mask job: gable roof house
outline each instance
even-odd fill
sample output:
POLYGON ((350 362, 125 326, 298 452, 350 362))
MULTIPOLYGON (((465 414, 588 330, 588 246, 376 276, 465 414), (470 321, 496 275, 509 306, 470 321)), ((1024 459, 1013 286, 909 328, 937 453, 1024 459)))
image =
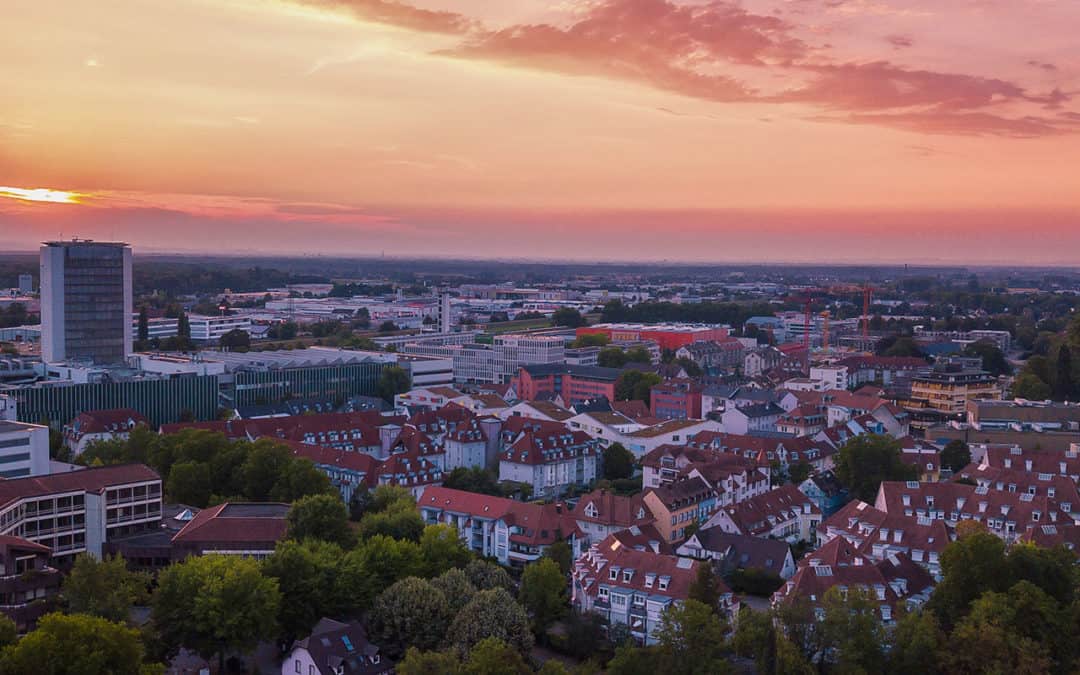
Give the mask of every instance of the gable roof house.
POLYGON ((707 522, 706 527, 719 526, 724 532, 785 540, 791 543, 814 540, 816 529, 822 518, 820 508, 794 485, 788 484, 758 495, 740 503, 722 508, 707 522))
MULTIPOLYGON (((699 561, 627 547, 614 535, 591 547, 575 561, 572 572, 571 602, 577 611, 599 614, 610 625, 621 624, 626 626, 635 639, 646 645, 656 644, 656 631, 666 608, 682 603, 688 598, 690 587, 697 577, 699 561)), ((738 610, 738 598, 718 579, 720 598, 717 610, 734 616, 738 610)))
POLYGON ((316 625, 310 635, 293 643, 291 650, 282 660, 281 675, 381 675, 393 672, 394 663, 384 658, 377 646, 369 642, 366 633, 360 623, 355 622, 347 624, 324 617, 316 625))

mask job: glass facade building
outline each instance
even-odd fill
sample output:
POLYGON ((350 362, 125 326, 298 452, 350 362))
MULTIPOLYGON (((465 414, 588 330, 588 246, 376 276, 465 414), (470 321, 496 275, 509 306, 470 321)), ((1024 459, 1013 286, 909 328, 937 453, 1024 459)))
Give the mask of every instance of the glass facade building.
POLYGON ((132 304, 132 285, 131 248, 125 244, 74 240, 61 242, 47 242, 41 247, 40 256, 42 332, 42 357, 47 362, 80 361, 106 365, 124 363, 131 350, 133 334, 131 322, 132 304))

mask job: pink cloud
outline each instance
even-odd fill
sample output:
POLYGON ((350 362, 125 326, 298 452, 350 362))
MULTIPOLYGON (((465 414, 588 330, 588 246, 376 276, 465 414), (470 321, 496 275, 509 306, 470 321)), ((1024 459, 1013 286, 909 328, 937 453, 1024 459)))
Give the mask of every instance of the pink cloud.
POLYGON ((479 22, 456 12, 441 10, 428 10, 392 0, 300 0, 305 4, 347 12, 362 20, 386 24, 421 32, 448 34, 465 34, 480 27, 479 22))

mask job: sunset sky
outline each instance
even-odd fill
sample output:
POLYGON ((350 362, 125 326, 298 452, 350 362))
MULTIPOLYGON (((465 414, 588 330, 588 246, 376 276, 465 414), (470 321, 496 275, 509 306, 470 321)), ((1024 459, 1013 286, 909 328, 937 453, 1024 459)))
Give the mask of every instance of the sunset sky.
POLYGON ((4 3, 0 30, 0 250, 32 249, 44 238, 124 239, 139 250, 547 258, 864 262, 1079 263, 1080 238, 1080 0, 759 0, 727 1, 619 0, 57 0, 4 3))

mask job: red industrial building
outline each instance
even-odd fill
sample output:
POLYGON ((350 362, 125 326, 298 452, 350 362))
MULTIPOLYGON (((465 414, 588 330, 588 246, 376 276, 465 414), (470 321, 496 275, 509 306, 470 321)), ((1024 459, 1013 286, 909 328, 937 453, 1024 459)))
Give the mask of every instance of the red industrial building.
POLYGON ((621 372, 617 369, 589 366, 581 366, 561 364, 544 364, 522 366, 512 381, 513 387, 521 400, 534 400, 544 397, 560 397, 567 406, 602 397, 612 401, 615 400, 615 385, 621 372))
POLYGON ((692 380, 682 379, 673 379, 652 387, 650 394, 650 409, 652 416, 662 419, 702 419, 702 385, 692 380))
POLYGON ((706 324, 649 324, 613 323, 581 327, 576 330, 576 335, 605 335, 612 342, 635 342, 648 340, 656 343, 663 349, 676 350, 691 343, 707 341, 722 341, 728 337, 728 327, 706 324))

